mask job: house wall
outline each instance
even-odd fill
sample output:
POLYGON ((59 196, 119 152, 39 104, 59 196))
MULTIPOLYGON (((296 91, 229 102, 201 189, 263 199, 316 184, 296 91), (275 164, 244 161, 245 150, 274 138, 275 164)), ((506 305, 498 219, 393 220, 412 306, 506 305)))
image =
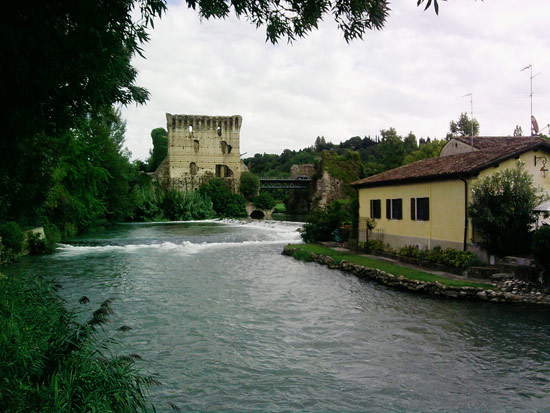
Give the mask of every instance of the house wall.
MULTIPOLYGON (((366 220, 370 215, 370 199, 381 199, 381 218, 376 220, 376 228, 369 233, 369 239, 378 239, 396 248, 408 245, 417 245, 423 248, 432 248, 436 246, 447 248, 463 249, 465 208, 464 195, 464 182, 458 179, 452 180, 385 186, 359 189, 359 199, 360 205, 359 218, 359 241, 365 241, 367 236, 366 225, 366 220), (414 197, 428 197, 430 201, 430 221, 415 221, 410 218, 410 199, 414 197), (387 220, 386 215, 386 199, 403 198, 403 220, 387 220)), ((529 151, 514 159, 510 159, 502 162, 497 166, 488 168, 480 172, 478 176, 468 180, 468 204, 471 200, 471 189, 479 179, 515 166, 519 160, 523 163, 527 171, 532 175, 535 185, 541 188, 550 196, 550 172, 544 174, 540 171, 544 164, 543 158, 547 160, 547 167, 550 171, 550 154, 542 151, 529 151), (535 155, 538 161, 535 166, 535 155)), ((482 259, 486 259, 486 255, 475 244, 473 227, 469 219, 467 235, 467 245, 468 249, 478 254, 482 259)))
POLYGON ((448 180, 420 183, 388 186, 359 189, 359 198, 360 204, 359 241, 365 241, 367 236, 366 231, 366 220, 370 215, 370 199, 381 199, 381 218, 376 220, 377 226, 369 235, 369 239, 377 239, 397 248, 408 245, 417 245, 422 248, 430 248, 437 247, 463 249, 464 231, 464 182, 457 180, 448 180), (429 197, 430 216, 428 221, 419 221, 411 220, 410 198, 429 197), (403 220, 390 220, 386 218, 386 199, 394 199, 400 197, 403 201, 403 220))
POLYGON ((477 151, 477 149, 460 141, 456 139, 451 139, 442 149, 439 156, 445 156, 477 151))
POLYGON ((545 160, 546 162, 546 169, 550 170, 550 153, 539 150, 537 151, 530 151, 520 155, 518 158, 513 158, 502 162, 495 167, 488 168, 480 172, 480 174, 476 178, 470 181, 473 183, 479 179, 500 171, 506 169, 515 167, 518 161, 521 161, 524 165, 525 169, 532 175, 535 186, 542 187, 548 194, 550 191, 550 172, 543 174, 541 171, 545 160), (537 161, 535 166, 535 157, 537 157, 537 161))

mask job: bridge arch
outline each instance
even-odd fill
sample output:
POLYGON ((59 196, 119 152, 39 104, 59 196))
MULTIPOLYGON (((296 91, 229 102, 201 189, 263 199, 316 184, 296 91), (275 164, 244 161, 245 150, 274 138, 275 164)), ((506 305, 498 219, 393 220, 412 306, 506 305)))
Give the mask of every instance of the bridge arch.
POLYGON ((257 209, 255 210, 253 210, 250 214, 250 218, 255 219, 263 219, 265 218, 265 214, 264 211, 257 209))

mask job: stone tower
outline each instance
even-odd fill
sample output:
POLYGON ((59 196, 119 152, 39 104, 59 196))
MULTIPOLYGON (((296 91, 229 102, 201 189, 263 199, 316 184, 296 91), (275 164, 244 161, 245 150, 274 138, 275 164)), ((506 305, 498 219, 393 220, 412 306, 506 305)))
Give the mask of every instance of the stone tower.
POLYGON ((240 159, 239 145, 242 117, 237 115, 231 116, 175 115, 167 113, 168 149, 168 154, 155 173, 158 180, 180 190, 189 191, 196 189, 203 183, 214 177, 225 178, 231 185, 234 191, 237 188, 241 172, 246 168, 240 159))

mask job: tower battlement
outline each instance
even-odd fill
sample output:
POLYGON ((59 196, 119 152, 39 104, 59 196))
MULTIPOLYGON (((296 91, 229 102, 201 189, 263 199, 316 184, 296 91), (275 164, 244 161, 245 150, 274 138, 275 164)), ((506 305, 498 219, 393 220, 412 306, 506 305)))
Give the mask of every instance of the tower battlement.
POLYGON ((242 117, 238 115, 228 116, 214 116, 198 115, 176 114, 172 114, 166 113, 167 123, 167 130, 188 129, 191 127, 193 131, 213 131, 217 132, 221 129, 222 134, 224 131, 239 132, 242 124, 242 117))

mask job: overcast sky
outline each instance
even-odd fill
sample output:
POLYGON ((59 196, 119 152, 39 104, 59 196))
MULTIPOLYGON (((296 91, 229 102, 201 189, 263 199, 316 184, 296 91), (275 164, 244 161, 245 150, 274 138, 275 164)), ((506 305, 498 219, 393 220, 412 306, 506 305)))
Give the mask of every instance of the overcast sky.
POLYGON ((469 109, 469 98, 461 97, 472 91, 474 99, 474 115, 480 122, 482 135, 511 135, 516 124, 521 125, 525 134, 529 134, 529 74, 519 70, 532 62, 535 73, 542 72, 534 80, 534 113, 541 127, 550 123, 550 0, 450 0, 440 5, 440 15, 416 7, 416 0, 394 0, 392 4, 392 12, 383 31, 368 33, 365 39, 347 44, 333 22, 327 18, 317 31, 293 44, 282 42, 276 46, 266 43, 263 29, 233 17, 225 20, 201 21, 197 14, 179 2, 171 2, 167 12, 151 32, 151 41, 144 47, 146 59, 133 59, 139 73, 138 84, 150 90, 151 98, 147 105, 123 108, 123 115, 127 121, 127 145, 135 158, 145 159, 151 146, 150 131, 156 127, 166 127, 165 114, 242 115, 241 153, 280 153, 284 148, 297 149, 311 145, 318 135, 336 143, 354 136, 377 135, 381 129, 393 127, 402 135, 412 131, 419 137, 441 138, 445 136, 450 121, 469 109))

